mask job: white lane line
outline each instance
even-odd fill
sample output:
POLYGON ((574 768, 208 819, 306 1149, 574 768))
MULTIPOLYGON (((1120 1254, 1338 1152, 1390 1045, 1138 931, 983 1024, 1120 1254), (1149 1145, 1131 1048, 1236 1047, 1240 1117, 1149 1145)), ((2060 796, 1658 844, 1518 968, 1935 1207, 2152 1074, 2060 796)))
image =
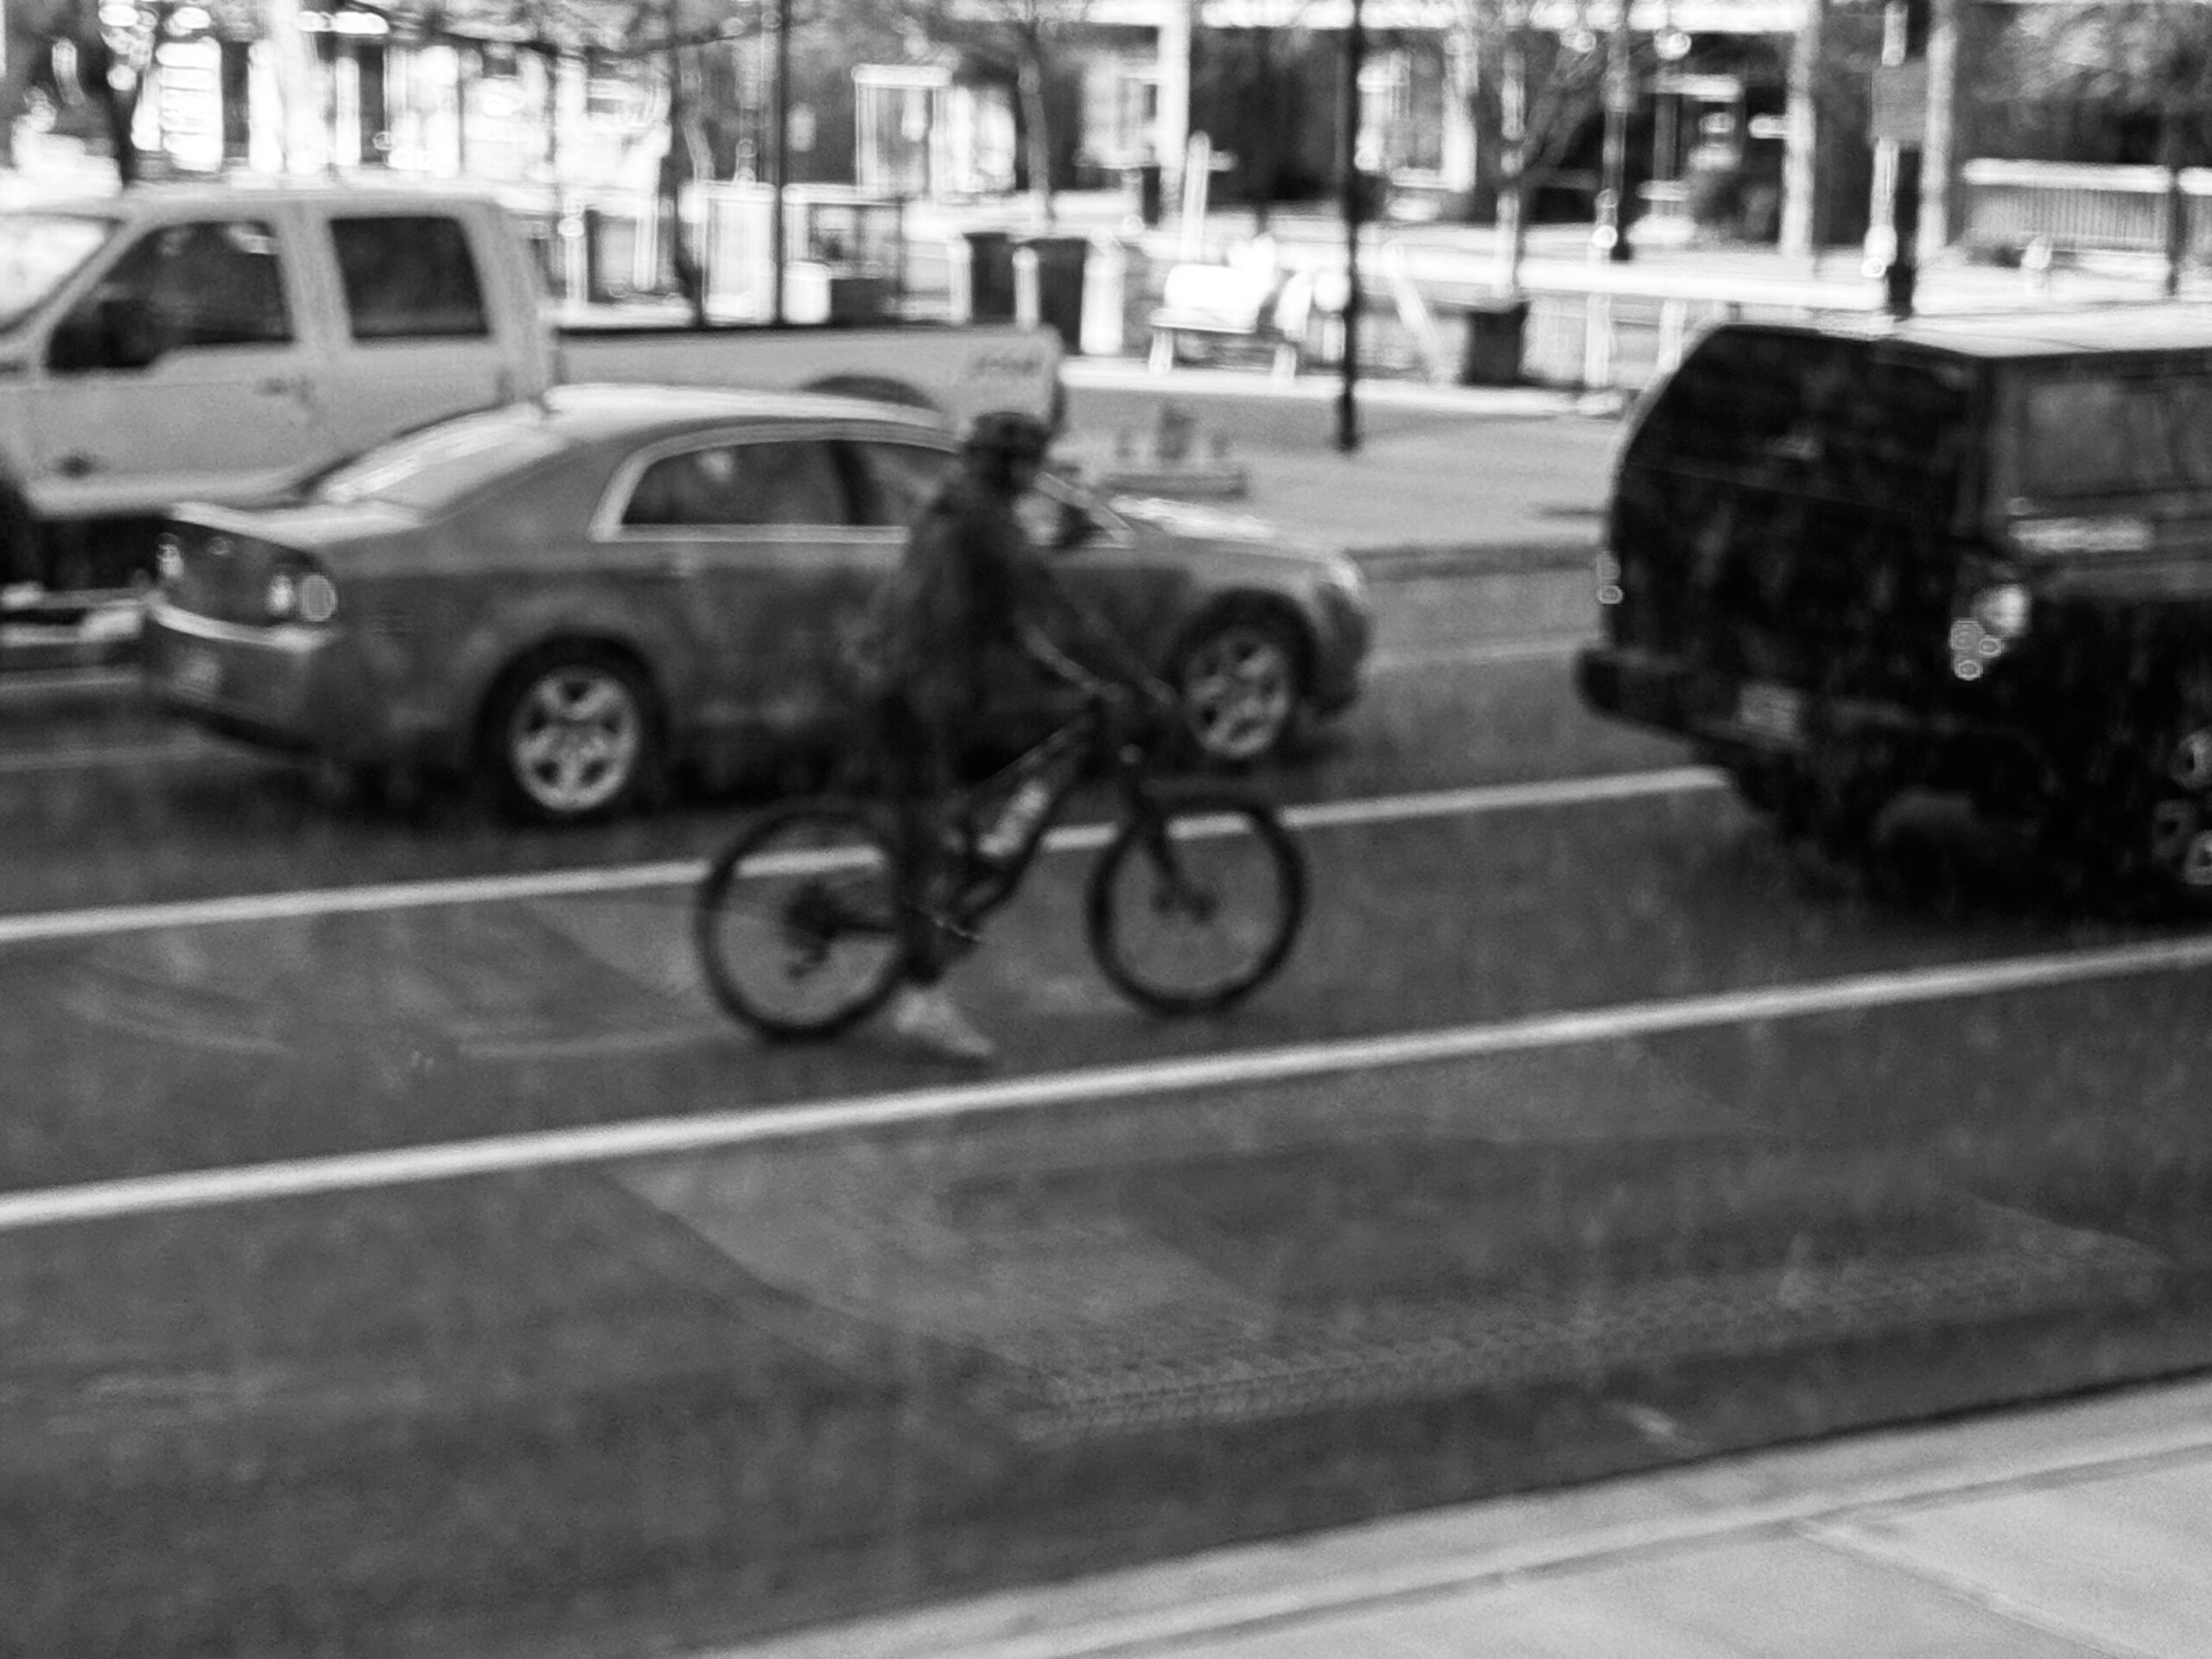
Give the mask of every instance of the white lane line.
MULTIPOLYGON (((613 867, 255 894, 0 917, 0 947, 96 938, 159 929, 216 926, 326 916, 630 892, 690 885, 704 874, 705 861, 695 859, 613 867)), ((1467 788, 1303 805, 1286 810, 1285 820, 1296 829, 1320 829, 1550 808, 1688 792, 1719 787, 1719 774, 1703 767, 1681 767, 1586 779, 1467 788)), ((1056 830, 1046 840, 1048 851, 1079 851, 1103 844, 1110 827, 1089 823, 1056 830)))
POLYGON ((57 670, 16 671, 0 676, 0 702, 54 696, 58 693, 85 693, 106 694, 135 689, 141 680, 135 671, 57 670))
POLYGON ((1022 1110, 1078 1106, 1376 1071, 1774 1020, 1920 1004, 2212 968, 2212 932, 2177 939, 1845 976, 1828 980, 1541 1014, 1497 1023, 1046 1074, 1006 1080, 145 1177, 0 1194, 0 1233, 134 1216, 706 1152, 1022 1110))
POLYGON ((1594 635, 1576 634, 1541 636, 1451 645, 1379 652, 1368 664, 1370 674, 1382 675, 1417 672, 1440 668, 1503 664, 1569 657, 1586 644, 1594 643, 1594 635))
POLYGON ((44 751, 0 752, 0 776, 103 767, 202 762, 231 753, 214 745, 186 740, 127 745, 99 746, 44 751))

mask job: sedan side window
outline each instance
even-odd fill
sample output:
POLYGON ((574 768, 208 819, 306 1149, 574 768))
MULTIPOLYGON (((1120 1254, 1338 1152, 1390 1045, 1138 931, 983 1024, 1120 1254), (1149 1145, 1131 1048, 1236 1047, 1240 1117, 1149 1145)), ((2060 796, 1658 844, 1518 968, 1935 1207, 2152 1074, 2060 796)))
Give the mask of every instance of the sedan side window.
POLYGON ((859 523, 873 527, 910 528, 947 479, 957 461, 950 451, 914 443, 870 442, 854 445, 861 460, 859 523))
POLYGON ((176 349, 286 344, 293 338, 277 242, 271 227, 260 220, 236 219, 188 222, 161 227, 141 238, 56 327, 49 346, 49 366, 58 371, 143 368, 176 349))
POLYGON ((650 465, 640 478, 622 515, 622 524, 633 527, 847 526, 852 520, 832 444, 823 441, 719 444, 664 457, 650 465))

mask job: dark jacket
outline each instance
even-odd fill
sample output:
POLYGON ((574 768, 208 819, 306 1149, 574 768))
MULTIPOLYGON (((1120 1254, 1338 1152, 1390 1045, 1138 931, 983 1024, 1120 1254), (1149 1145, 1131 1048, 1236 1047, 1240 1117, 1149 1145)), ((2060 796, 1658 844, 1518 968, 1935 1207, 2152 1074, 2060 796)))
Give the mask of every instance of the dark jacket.
POLYGON ((961 719, 978 713, 985 702, 988 664, 997 653, 1022 649, 1026 633, 1044 629, 1067 605, 1056 577, 1014 517, 1011 503, 959 472, 938 493, 911 531, 901 564, 875 598, 868 635, 880 689, 903 694, 920 713, 940 719, 961 719))

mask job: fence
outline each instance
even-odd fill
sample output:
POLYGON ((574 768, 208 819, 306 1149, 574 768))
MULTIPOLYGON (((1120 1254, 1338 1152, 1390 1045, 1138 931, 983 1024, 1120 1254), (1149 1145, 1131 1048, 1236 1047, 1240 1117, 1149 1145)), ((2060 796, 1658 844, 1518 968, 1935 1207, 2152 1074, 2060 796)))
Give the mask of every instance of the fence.
MULTIPOLYGON (((1963 226, 1960 239, 1966 246, 1981 252, 2018 253, 2039 245, 2051 251, 2164 255, 2166 245, 2167 173, 2158 167, 2028 162, 1977 158, 1965 164, 1961 176, 1963 226)), ((2182 171, 2186 254, 2193 259, 2212 256, 2212 170, 2187 168, 2182 171)))

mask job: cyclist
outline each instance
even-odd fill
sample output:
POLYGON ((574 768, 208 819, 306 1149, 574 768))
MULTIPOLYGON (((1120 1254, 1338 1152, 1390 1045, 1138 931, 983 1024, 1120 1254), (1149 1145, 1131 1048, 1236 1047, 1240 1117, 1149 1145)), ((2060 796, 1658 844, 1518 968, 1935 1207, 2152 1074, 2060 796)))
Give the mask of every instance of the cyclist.
POLYGON ((977 1063, 992 1058, 995 1046, 967 1020, 940 984, 947 963, 946 942, 932 917, 946 853, 943 832, 958 761, 971 734, 988 728, 989 666, 1007 649, 1019 650, 1061 677, 1081 682, 1090 676, 1051 642, 1046 627, 1057 619, 1072 622, 1086 641, 1085 656, 1112 663, 1099 677, 1131 684, 1155 705, 1175 699, 1128 646, 1071 595, 1029 538, 1014 512, 1015 503, 1033 486, 1052 435, 1046 423, 1019 411, 995 411, 978 416, 964 438, 959 465, 916 520, 899 568, 878 596, 868 637, 874 652, 879 778, 897 817, 900 849, 899 893, 906 980, 887 1007, 890 1025, 901 1037, 948 1058, 977 1063))

